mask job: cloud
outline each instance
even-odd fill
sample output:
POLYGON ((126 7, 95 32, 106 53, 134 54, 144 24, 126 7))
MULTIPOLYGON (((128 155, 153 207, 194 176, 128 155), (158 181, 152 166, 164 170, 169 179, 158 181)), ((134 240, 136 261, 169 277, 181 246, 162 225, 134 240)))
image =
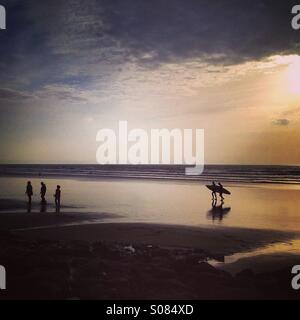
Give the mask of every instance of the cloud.
POLYGON ((212 64, 234 64, 262 58, 279 53, 297 53, 299 49, 299 35, 291 27, 291 9, 294 4, 293 0, 243 0, 212 1, 206 0, 157 0, 146 1, 130 0, 88 0, 70 0, 60 1, 56 0, 38 1, 29 0, 21 5, 21 1, 15 1, 7 4, 12 16, 17 17, 12 20, 14 37, 18 37, 22 34, 26 39, 19 48, 27 50, 50 50, 52 54, 86 60, 86 63, 106 62, 113 63, 133 62, 149 67, 154 67, 163 63, 180 61, 199 58, 212 64), (27 21, 31 22, 25 31, 21 31, 27 21), (23 16, 19 13, 22 8, 23 16))
POLYGON ((8 88, 0 88, 0 100, 11 101, 23 101, 34 97, 30 94, 26 92, 12 89, 8 88))
MULTIPOLYGON (((199 91, 204 88, 221 85, 232 80, 236 80, 254 70, 258 72, 274 68, 272 62, 268 65, 268 58, 277 53, 293 53, 299 50, 299 34, 292 29, 290 24, 291 16, 290 11, 293 1, 261 0, 212 0, 153 0, 149 1, 129 0, 47 0, 43 1, 29 0, 2 0, 9 15, 8 31, 0 34, 0 41, 6 44, 0 47, 0 82, 6 90, 2 97, 9 97, 20 103, 30 95, 35 99, 48 100, 53 103, 68 106, 89 104, 96 106, 107 100, 113 100, 117 106, 126 101, 139 103, 148 97, 172 99, 176 97, 191 98, 199 95, 199 91)), ((50 106, 50 103, 40 103, 39 108, 44 105, 50 106)), ((233 103, 229 102, 227 108, 233 108, 233 103)), ((216 106, 216 110, 225 108, 216 106)))
POLYGON ((212 66, 240 64, 247 61, 260 60, 275 54, 299 52, 299 34, 291 28, 291 8, 294 1, 266 0, 229 0, 225 1, 213 0, 153 0, 149 1, 127 0, 65 0, 25 1, 17 0, 3 1, 9 16, 8 30, 0 35, 0 42, 7 44, 0 47, 1 60, 0 67, 0 82, 6 84, 11 83, 26 86, 29 91, 49 84, 62 82, 69 85, 79 83, 95 81, 106 83, 125 65, 132 64, 142 69, 156 69, 164 66, 198 61, 200 65, 207 64, 212 66), (25 78, 22 84, 16 79, 25 78))
MULTIPOLYGON (((108 0, 1 0, 8 13, 8 29, 0 34, 0 136, 14 137, 17 142, 20 137, 31 138, 44 133, 44 146, 59 133, 63 132, 63 137, 55 139, 57 144, 67 146, 82 134, 82 122, 90 131, 90 140, 81 138, 83 148, 89 140, 94 143, 93 125, 112 123, 117 119, 128 118, 138 125, 151 123, 167 125, 181 117, 189 126, 192 122, 209 127, 217 127, 221 133, 237 129, 240 124, 237 115, 249 114, 242 123, 246 130, 253 127, 253 121, 265 123, 265 118, 260 118, 261 112, 269 113, 274 103, 268 110, 262 109, 271 102, 265 97, 273 92, 274 77, 269 75, 282 71, 288 63, 276 61, 275 56, 299 54, 300 43, 299 32, 291 28, 291 10, 295 0, 108 0)), ((298 103, 283 101, 284 106, 294 107, 296 114, 283 114, 284 107, 272 123, 278 126, 289 126, 289 119, 295 122, 298 103)))
POLYGON ((277 126, 288 126, 290 124, 290 120, 285 118, 281 118, 283 119, 277 119, 273 121, 273 124, 277 126))
POLYGON ((299 37, 290 26, 292 1, 248 0, 244 1, 232 0, 223 1, 193 0, 167 0, 162 3, 160 0, 144 1, 128 0, 104 1, 93 1, 87 6, 85 1, 77 0, 74 13, 69 20, 65 20, 66 24, 73 27, 69 28, 61 27, 67 32, 63 33, 63 41, 56 42, 64 45, 65 49, 78 53, 87 49, 99 54, 99 58, 111 61, 121 60, 131 61, 148 66, 156 66, 162 63, 180 61, 199 58, 212 64, 233 64, 245 61, 259 59, 277 53, 298 51, 299 37))

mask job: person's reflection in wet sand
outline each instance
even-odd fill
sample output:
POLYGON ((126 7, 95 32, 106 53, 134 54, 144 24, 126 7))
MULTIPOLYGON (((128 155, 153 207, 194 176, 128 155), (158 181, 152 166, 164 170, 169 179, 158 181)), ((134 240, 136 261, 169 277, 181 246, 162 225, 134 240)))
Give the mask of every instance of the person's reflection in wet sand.
POLYGON ((27 213, 31 213, 31 202, 28 202, 27 205, 27 213))
POLYGON ((224 217, 225 216, 230 212, 231 208, 232 207, 227 207, 223 208, 224 202, 225 201, 221 201, 220 205, 217 206, 217 202, 218 201, 214 200, 212 202, 212 209, 207 212, 207 216, 208 218, 213 220, 214 222, 217 218, 220 221, 222 221, 224 217))
POLYGON ((60 213, 60 205, 58 204, 56 204, 56 213, 60 213))
POLYGON ((43 201, 40 205, 40 213, 46 213, 47 211, 47 203, 43 203, 43 201))

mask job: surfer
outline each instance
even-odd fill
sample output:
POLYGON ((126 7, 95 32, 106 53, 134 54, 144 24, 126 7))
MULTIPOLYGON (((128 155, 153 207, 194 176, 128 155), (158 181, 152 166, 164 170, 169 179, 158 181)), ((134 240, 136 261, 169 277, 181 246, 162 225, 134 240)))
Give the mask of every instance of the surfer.
POLYGON ((219 182, 217 185, 214 180, 211 185, 206 185, 207 188, 211 191, 212 195, 212 200, 215 201, 213 200, 217 201, 217 194, 219 194, 222 202, 224 201, 224 197, 223 196, 224 194, 229 195, 231 194, 231 192, 223 187, 223 185, 219 182))
POLYGON ((216 184, 214 180, 212 183, 213 188, 212 191, 212 200, 217 200, 216 189, 217 185, 216 187, 216 184))
POLYGON ((218 184, 220 188, 219 194, 223 202, 224 199, 223 194, 223 185, 219 182, 218 184))

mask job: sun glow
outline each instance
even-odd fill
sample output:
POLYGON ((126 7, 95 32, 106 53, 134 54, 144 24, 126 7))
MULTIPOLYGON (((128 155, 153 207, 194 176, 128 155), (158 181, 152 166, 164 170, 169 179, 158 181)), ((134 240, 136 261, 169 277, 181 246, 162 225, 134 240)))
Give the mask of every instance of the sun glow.
POLYGON ((295 56, 291 64, 288 66, 287 73, 288 87, 290 92, 294 94, 300 95, 300 56, 295 56))

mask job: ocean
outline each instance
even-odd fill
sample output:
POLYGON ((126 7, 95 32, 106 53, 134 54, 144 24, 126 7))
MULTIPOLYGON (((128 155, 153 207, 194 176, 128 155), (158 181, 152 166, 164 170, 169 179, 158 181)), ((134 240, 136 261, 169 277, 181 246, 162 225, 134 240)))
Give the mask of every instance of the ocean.
POLYGON ((9 176, 56 177, 60 176, 69 177, 102 178, 128 178, 151 179, 190 180, 207 182, 214 180, 225 182, 256 183, 296 184, 300 184, 300 166, 273 166, 251 165, 206 165, 203 174, 199 176, 189 176, 185 175, 185 170, 186 166, 178 165, 0 165, 0 176, 9 176))

